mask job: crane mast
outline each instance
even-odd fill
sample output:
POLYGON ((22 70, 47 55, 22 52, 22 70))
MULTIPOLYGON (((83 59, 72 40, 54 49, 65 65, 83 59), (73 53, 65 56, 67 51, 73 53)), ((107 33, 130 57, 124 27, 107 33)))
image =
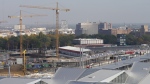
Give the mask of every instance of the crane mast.
POLYGON ((23 44, 22 39, 22 11, 20 9, 20 55, 22 58, 22 42, 23 44))
POLYGON ((58 2, 57 3, 56 10, 57 8, 56 13, 56 55, 59 61, 59 47, 58 49, 59 45, 59 30, 58 32, 59 28, 59 15, 58 2))
POLYGON ((22 43, 23 45, 22 38, 22 21, 23 17, 28 17, 41 16, 48 16, 46 15, 22 15, 22 11, 20 9, 20 16, 8 16, 8 18, 19 18, 20 28, 20 55, 22 58, 22 43))
POLYGON ((20 56, 23 57, 23 65, 24 69, 23 70, 25 75, 26 71, 26 59, 25 55, 26 49, 23 53, 22 43, 23 45, 22 36, 22 21, 23 17, 27 17, 40 16, 48 16, 46 15, 22 15, 22 11, 20 9, 20 15, 18 16, 8 16, 8 18, 19 18, 20 28, 20 56), (24 53, 24 57, 23 55, 24 53))
POLYGON ((54 10, 56 11, 56 28, 55 32, 56 40, 56 55, 59 61, 59 30, 58 32, 59 28, 59 11, 66 11, 67 12, 71 10, 69 9, 60 9, 58 6, 58 1, 56 4, 56 8, 46 7, 36 6, 22 5, 20 7, 33 8, 43 9, 54 10))
POLYGON ((19 18, 20 28, 20 55, 22 58, 22 42, 23 44, 22 39, 22 19, 23 15, 22 17, 22 11, 20 9, 20 16, 8 16, 8 18, 19 18))

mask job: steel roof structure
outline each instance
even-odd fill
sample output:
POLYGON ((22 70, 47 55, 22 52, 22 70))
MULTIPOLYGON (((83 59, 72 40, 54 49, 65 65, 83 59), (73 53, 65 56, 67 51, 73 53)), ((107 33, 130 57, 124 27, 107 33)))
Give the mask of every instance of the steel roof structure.
POLYGON ((143 56, 141 56, 133 58, 126 60, 121 61, 114 63, 106 65, 95 67, 93 68, 106 69, 117 69, 121 67, 127 66, 133 64, 135 62, 139 62, 150 59, 150 54, 146 54, 143 56))

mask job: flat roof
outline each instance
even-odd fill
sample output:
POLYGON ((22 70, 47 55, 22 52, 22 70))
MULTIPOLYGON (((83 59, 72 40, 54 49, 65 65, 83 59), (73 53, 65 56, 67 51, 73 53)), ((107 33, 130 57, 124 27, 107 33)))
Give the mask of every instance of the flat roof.
POLYGON ((36 79, 22 78, 4 78, 0 80, 0 84, 29 84, 34 82, 35 80, 36 83, 42 79, 36 79))
POLYGON ((144 79, 137 84, 148 84, 150 81, 150 74, 147 75, 149 76, 144 77, 144 79))
MULTIPOLYGON (((59 49, 67 50, 70 51, 74 51, 78 52, 82 51, 82 49, 80 49, 80 47, 67 46, 63 46, 65 47, 59 47, 59 49)), ((90 51, 92 50, 83 48, 83 53, 84 52, 90 51)))
POLYGON ((97 84, 102 84, 98 82, 101 82, 99 81, 105 82, 110 81, 116 77, 117 76, 124 72, 125 71, 117 70, 104 70, 96 69, 90 68, 92 69, 75 68, 59 68, 56 73, 52 79, 43 79, 41 80, 49 84, 92 84, 90 83, 94 84, 92 83, 97 84), (95 76, 94 78, 90 78, 88 77, 93 77, 91 76, 95 76), (98 83, 95 82, 97 81, 98 83), (106 74, 107 73, 109 74, 106 74))
POLYGON ((80 79, 77 81, 90 82, 109 82, 114 79, 119 75, 123 73, 124 73, 124 71, 118 70, 101 70, 97 71, 80 79), (118 75, 117 76, 117 74, 118 74, 118 75))
MULTIPOLYGON (((150 63, 148 62, 149 63, 141 62, 137 62, 135 63, 134 63, 130 71, 130 72, 127 73, 129 76, 127 80, 126 81, 127 84, 139 84, 140 80, 141 81, 145 82, 144 81, 146 82, 147 78, 146 78, 148 74, 149 76, 149 71, 150 63)), ((149 84, 149 82, 145 83, 142 84, 149 84)))
POLYGON ((77 39, 73 39, 76 40, 103 40, 103 39, 91 38, 85 39, 87 38, 81 38, 77 39))
POLYGON ((95 67, 92 68, 106 69, 115 69, 125 66, 133 64, 134 62, 138 62, 143 61, 149 59, 150 59, 150 53, 147 54, 143 55, 145 56, 141 56, 133 58, 126 60, 121 61, 114 63, 106 65, 95 67))

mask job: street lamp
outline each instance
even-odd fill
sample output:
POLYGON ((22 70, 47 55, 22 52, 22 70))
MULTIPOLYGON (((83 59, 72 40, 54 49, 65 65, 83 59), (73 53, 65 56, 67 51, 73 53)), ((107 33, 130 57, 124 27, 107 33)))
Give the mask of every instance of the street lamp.
POLYGON ((82 55, 81 53, 82 59, 82 66, 84 69, 84 64, 83 53, 83 47, 81 48, 82 50, 82 55))
POLYGON ((11 77, 10 66, 10 60, 8 60, 8 72, 10 79, 11 77))
POLYGON ((80 38, 80 67, 83 68, 84 68, 84 64, 83 55, 83 48, 81 40, 82 41, 80 38))

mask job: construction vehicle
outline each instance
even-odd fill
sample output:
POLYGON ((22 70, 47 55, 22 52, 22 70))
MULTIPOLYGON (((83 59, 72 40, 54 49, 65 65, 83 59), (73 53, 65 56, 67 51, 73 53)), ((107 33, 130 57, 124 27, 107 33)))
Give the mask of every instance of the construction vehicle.
POLYGON ((38 73, 38 70, 33 70, 34 73, 38 73))

